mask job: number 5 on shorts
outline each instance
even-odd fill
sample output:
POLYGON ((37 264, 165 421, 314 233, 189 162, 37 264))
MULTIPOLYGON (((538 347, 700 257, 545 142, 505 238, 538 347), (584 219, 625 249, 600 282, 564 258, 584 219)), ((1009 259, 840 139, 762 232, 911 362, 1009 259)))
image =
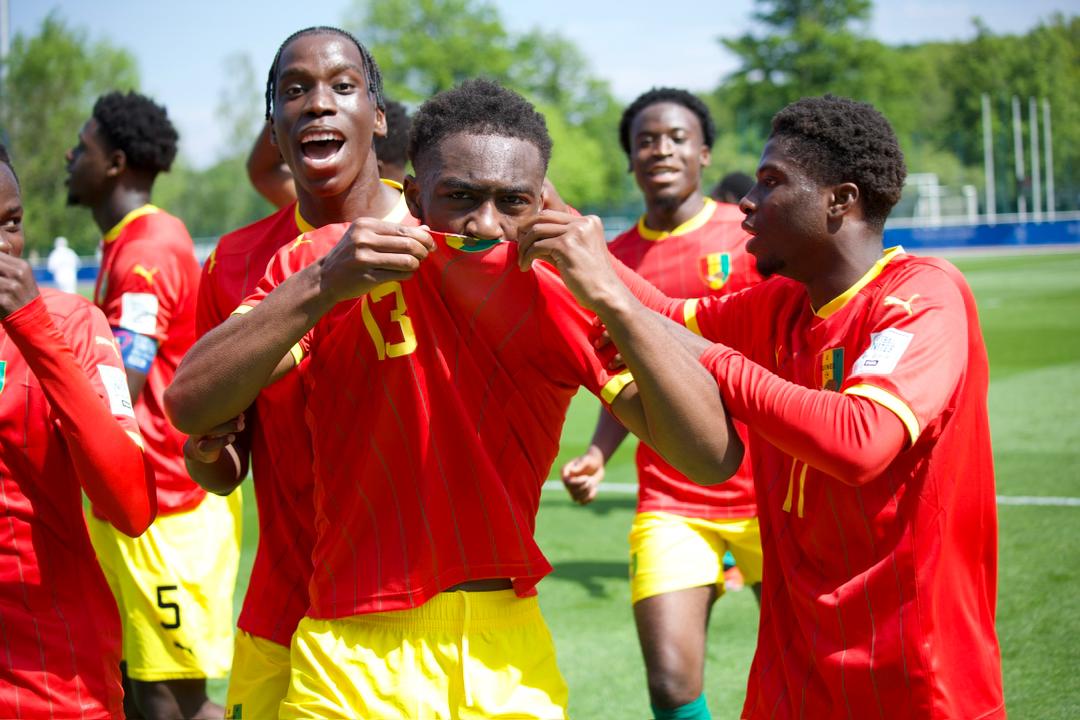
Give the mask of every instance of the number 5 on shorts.
POLYGON ((156 587, 157 597, 157 603, 158 607, 164 610, 171 610, 173 613, 173 621, 169 623, 163 622, 160 623, 164 629, 175 629, 179 628, 181 624, 180 615, 180 608, 178 604, 174 602, 166 602, 165 593, 177 590, 179 588, 174 585, 162 585, 156 587))

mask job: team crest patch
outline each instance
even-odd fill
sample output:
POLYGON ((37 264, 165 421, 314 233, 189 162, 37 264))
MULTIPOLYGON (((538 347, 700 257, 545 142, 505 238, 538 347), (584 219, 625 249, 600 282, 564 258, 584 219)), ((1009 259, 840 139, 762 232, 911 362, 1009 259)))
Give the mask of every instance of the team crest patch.
POLYGON ((840 347, 826 350, 820 354, 820 386, 822 390, 839 391, 843 382, 844 360, 844 349, 840 347))
POLYGON ((719 291, 724 285, 731 274, 731 254, 726 252, 709 253, 699 259, 699 272, 703 280, 710 289, 719 291))

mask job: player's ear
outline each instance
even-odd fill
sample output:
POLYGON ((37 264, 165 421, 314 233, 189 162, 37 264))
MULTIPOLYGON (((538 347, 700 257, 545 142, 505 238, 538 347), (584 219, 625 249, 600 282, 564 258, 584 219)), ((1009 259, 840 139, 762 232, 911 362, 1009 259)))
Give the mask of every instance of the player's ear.
POLYGON ((410 174, 406 174, 403 179, 403 191, 407 205, 412 216, 423 221, 423 214, 420 199, 420 195, 421 187, 416 177, 410 174))
POLYGON ((383 109, 375 108, 375 123, 373 129, 373 134, 378 137, 382 138, 386 137, 388 131, 385 113, 383 109))
POLYGON ((842 183, 832 188, 828 211, 829 219, 834 219, 839 218, 848 214, 854 209, 860 198, 860 194, 858 186, 853 183, 842 183))
POLYGON ((702 145, 699 157, 701 167, 708 167, 711 162, 711 150, 707 145, 702 144, 702 145))
POLYGON ((118 149, 110 150, 107 156, 106 173, 106 177, 116 177, 120 175, 126 170, 127 164, 126 153, 122 150, 118 149))

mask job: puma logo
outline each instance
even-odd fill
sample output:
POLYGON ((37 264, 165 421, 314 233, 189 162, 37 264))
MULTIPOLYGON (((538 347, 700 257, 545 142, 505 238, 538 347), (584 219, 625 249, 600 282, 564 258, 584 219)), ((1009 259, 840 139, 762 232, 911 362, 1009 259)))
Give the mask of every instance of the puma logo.
POLYGON ((912 303, 921 296, 916 293, 911 296, 907 301, 903 300, 894 296, 886 296, 883 302, 883 306, 899 306, 904 308, 909 316, 913 314, 912 303))
POLYGON ((148 270, 140 264, 136 264, 131 272, 145 279, 148 285, 153 286, 154 282, 154 277, 159 271, 159 269, 155 267, 148 270))

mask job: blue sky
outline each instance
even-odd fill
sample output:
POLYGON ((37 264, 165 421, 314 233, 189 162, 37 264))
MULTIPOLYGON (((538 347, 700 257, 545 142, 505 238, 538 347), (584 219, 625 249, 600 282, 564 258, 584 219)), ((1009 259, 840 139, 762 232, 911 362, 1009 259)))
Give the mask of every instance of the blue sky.
MULTIPOLYGON (((224 150, 223 127, 215 115, 220 95, 231 86, 225 74, 226 58, 239 52, 249 54, 260 80, 280 41, 297 28, 321 24, 340 25, 347 11, 362 3, 351 0, 322 0, 318 2, 263 0, 257 3, 203 0, 151 2, 140 0, 9 0, 12 33, 35 33, 48 12, 55 11, 70 24, 87 29, 92 39, 104 38, 131 51, 139 63, 143 90, 165 105, 181 133, 181 153, 198 167, 212 162, 224 150)), ((633 0, 545 0, 538 2, 495 0, 506 27, 518 33, 535 27, 558 32, 576 42, 590 60, 594 73, 610 82, 617 97, 626 101, 657 84, 705 90, 714 86, 735 67, 735 60, 716 42, 718 37, 733 37, 753 28, 753 0, 690 0, 662 3, 633 0)), ((979 16, 997 33, 1023 33, 1055 12, 1076 14, 1076 0, 890 0, 877 2, 866 33, 889 44, 973 37, 972 17, 979 16)))

